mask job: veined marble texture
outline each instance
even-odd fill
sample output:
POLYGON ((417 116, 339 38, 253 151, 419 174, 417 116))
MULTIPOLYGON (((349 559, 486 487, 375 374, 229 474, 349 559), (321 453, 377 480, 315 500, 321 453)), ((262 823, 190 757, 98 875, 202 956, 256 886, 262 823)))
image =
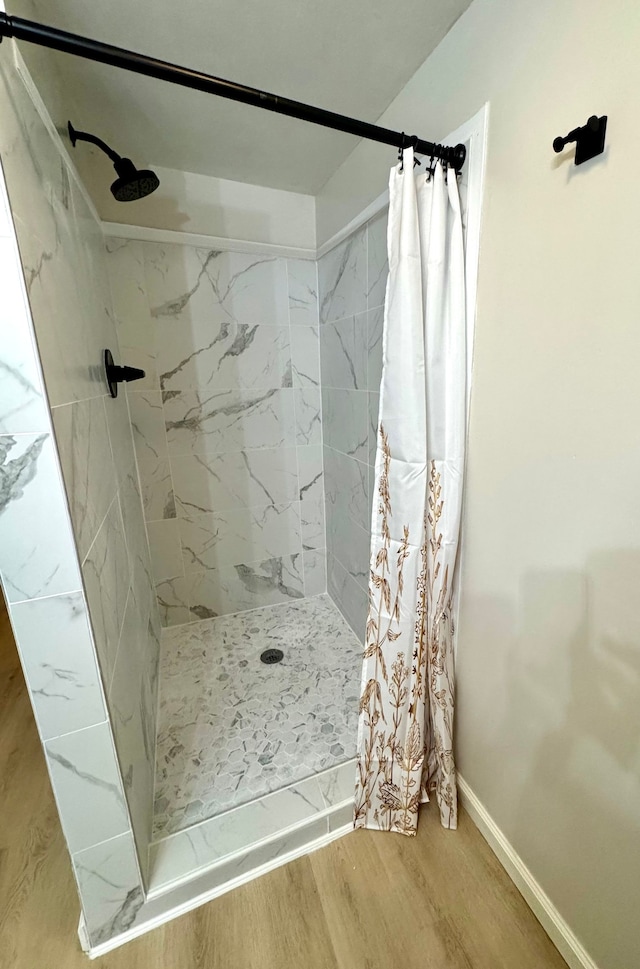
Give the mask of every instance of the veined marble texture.
POLYGON ((367 392, 363 391, 323 387, 322 394, 322 411, 323 439, 325 444, 351 457, 366 463, 368 458, 368 443, 369 429, 367 392))
POLYGON ((0 435, 0 571, 5 595, 9 603, 78 590, 82 585, 68 513, 62 491, 51 434, 0 435))
POLYGON ((210 455, 204 454, 182 455, 173 470, 173 479, 178 515, 184 517, 250 507, 268 503, 275 504, 289 502, 298 499, 298 464, 300 460, 294 447, 262 448, 245 451, 229 451, 210 455))
POLYGON ((306 260, 288 259, 287 264, 289 308, 289 320, 292 325, 305 325, 318 326, 318 279, 316 263, 306 260))
POLYGON ((84 600, 81 591, 66 595, 51 596, 14 604, 11 608, 11 616, 18 646, 22 642, 21 657, 41 737, 45 740, 98 723, 106 719, 99 674, 93 648, 84 600))
POLYGON ((125 833, 74 854, 72 861, 79 887, 86 926, 93 947, 105 942, 132 927, 144 903, 144 897, 139 871, 135 859, 135 847, 131 834, 125 833))
POLYGON ((169 456, 192 453, 212 453, 263 447, 286 447, 296 444, 296 417, 293 394, 305 392, 288 389, 247 390, 230 389, 208 392, 197 391, 170 391, 163 394, 169 456))
POLYGON ((318 597, 167 630, 163 633, 154 828, 155 837, 175 832, 354 757, 362 647, 326 594, 318 597), (259 661, 260 652, 274 646, 285 650, 283 662, 268 667, 259 661))
POLYGON ((94 944, 127 926, 122 913, 131 892, 142 904, 142 890, 131 832, 132 818, 143 859, 150 831, 159 629, 125 392, 115 401, 107 400, 102 358, 107 346, 121 362, 106 270, 101 227, 12 41, 0 51, 0 153, 13 219, 2 221, 0 252, 4 298, 0 323, 10 331, 0 339, 0 384, 10 392, 9 411, 0 395, 0 554, 3 588, 9 601, 25 673, 41 733, 64 832, 74 861, 86 921, 94 944), (100 863, 104 844, 120 844, 117 872, 100 863), (19 247, 20 264, 9 261, 8 237, 19 247), (79 858, 90 861, 92 884, 83 876, 79 858), (18 296, 24 288, 29 300, 19 313, 18 296), (146 747, 147 779, 143 777, 141 746, 146 747), (41 369, 47 394, 34 386, 41 369), (118 734, 114 749, 112 725, 118 734))
POLYGON ((325 571, 319 560, 326 543, 324 528, 317 268, 314 262, 185 246, 115 240, 106 243, 121 346, 132 348, 140 361, 147 354, 154 382, 128 390, 154 574, 163 621, 168 625, 270 604, 305 595, 305 583, 316 593, 326 590, 325 571))
POLYGON ((185 572, 195 572, 273 558, 300 550, 301 538, 300 508, 297 502, 273 504, 244 509, 231 510, 213 515, 200 515, 194 518, 181 518, 179 524, 185 572))
POLYGON ((368 595, 363 586, 356 581, 335 556, 332 552, 328 550, 326 559, 327 569, 327 587, 329 595, 339 608, 351 628, 360 642, 364 643, 365 639, 368 604, 368 595))
POLYGON ((366 227, 363 227, 323 256, 318 262, 319 314, 321 326, 331 321, 355 315, 367 310, 367 246, 366 227))
POLYGON ((319 262, 320 338, 322 371, 322 412, 326 513, 327 581, 328 590, 359 637, 363 637, 366 618, 372 500, 374 496, 380 382, 382 371, 384 303, 388 272, 387 249, 387 214, 385 210, 348 239, 323 256, 319 262))
POLYGON ((267 388, 292 386, 292 365, 289 326, 222 322, 185 326, 174 321, 158 321, 156 330, 157 362, 162 390, 198 389, 205 392, 211 388, 267 388))
POLYGON ((288 319, 288 300, 286 264, 284 260, 269 256, 191 247, 145 243, 145 259, 146 281, 152 317, 157 320, 170 319, 176 322, 198 323, 208 321, 213 324, 228 322, 243 324, 278 324, 288 319))
POLYGON ((84 559, 107 512, 117 491, 117 483, 108 429, 104 397, 95 397, 91 399, 52 408, 52 415, 56 439, 79 556, 84 559))
MULTIPOLYGON (((30 328, 29 313, 15 238, 0 236, 0 265, 4 267, 2 298, 0 305, 0 435, 15 431, 26 432, 40 432, 47 427, 47 413, 34 343, 30 328)), ((4 188, 0 181, 0 197, 4 188)))

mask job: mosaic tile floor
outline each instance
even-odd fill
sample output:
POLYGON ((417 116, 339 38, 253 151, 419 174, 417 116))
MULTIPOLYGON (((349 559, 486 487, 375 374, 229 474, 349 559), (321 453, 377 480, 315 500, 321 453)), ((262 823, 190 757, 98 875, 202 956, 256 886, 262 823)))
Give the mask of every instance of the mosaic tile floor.
POLYGON ((160 678, 160 702, 156 760, 154 838, 165 836, 355 757, 362 646, 327 595, 305 599, 163 630, 160 678), (260 653, 271 646, 284 649, 284 659, 276 665, 266 665, 260 661, 260 653))

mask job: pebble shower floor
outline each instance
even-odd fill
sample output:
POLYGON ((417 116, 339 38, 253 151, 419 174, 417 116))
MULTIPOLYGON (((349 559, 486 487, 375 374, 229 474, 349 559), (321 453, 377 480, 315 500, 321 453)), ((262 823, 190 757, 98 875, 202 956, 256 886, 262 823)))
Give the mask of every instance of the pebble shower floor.
POLYGON ((160 677, 160 702, 156 760, 154 839, 161 838, 355 757, 362 646, 328 595, 323 595, 167 629, 163 632, 160 677), (259 660, 263 650, 276 647, 285 651, 282 662, 267 666, 259 660))

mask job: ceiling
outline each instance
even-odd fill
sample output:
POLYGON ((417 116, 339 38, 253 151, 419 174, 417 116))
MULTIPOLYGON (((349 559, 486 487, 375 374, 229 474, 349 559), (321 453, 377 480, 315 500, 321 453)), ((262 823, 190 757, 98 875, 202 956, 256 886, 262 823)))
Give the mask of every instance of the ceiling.
MULTIPOLYGON (((41 22, 365 120, 375 121, 466 8, 471 0, 313 0, 108 0, 7 0, 8 13, 41 22)), ((357 143, 353 137, 265 111, 60 53, 36 57, 30 44, 20 46, 57 126, 63 127, 70 116, 75 126, 98 134, 120 153, 131 156, 139 164, 151 164, 315 195, 357 143), (51 64, 60 73, 60 94, 46 76, 51 64)), ((416 134, 428 138, 427 128, 416 134)))

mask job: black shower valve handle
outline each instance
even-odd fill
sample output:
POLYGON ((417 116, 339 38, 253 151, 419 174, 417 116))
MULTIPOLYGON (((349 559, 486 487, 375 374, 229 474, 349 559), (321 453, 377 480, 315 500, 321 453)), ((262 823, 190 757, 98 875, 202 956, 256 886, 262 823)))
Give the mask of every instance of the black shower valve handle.
POLYGON ((121 382, 128 382, 138 380, 145 377, 145 371, 141 369, 128 366, 120 366, 115 364, 110 349, 104 350, 104 363, 105 373, 110 395, 113 398, 117 397, 118 389, 117 384, 121 382))

